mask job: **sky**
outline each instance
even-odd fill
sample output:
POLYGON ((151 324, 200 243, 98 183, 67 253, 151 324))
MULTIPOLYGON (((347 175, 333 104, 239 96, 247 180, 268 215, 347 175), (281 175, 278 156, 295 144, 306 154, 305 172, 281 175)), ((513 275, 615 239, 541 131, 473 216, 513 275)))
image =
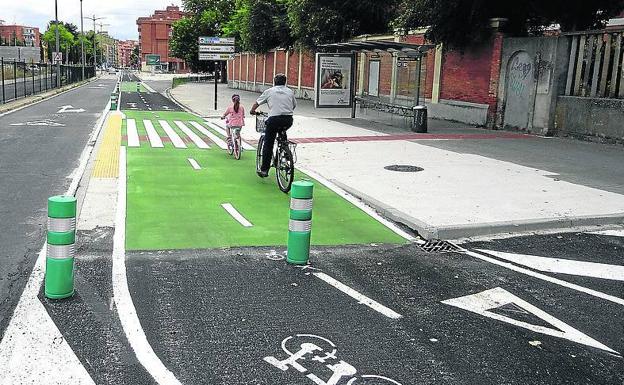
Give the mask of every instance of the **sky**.
MULTIPOLYGON (((102 29, 107 30, 112 37, 122 40, 138 38, 136 19, 143 16, 149 16, 157 9, 164 9, 168 5, 177 5, 181 7, 181 0, 83 0, 83 16, 106 17, 96 22, 105 24, 102 29)), ((46 30, 48 22, 54 19, 55 5, 55 0, 0 0, 0 20, 4 20, 4 24, 15 24, 39 27, 42 33, 46 30)), ((74 23, 80 31, 80 0, 58 0, 58 16, 60 21, 74 23)), ((85 31, 93 30, 93 22, 85 19, 84 26, 85 31)), ((96 29, 100 32, 100 25, 96 29)))

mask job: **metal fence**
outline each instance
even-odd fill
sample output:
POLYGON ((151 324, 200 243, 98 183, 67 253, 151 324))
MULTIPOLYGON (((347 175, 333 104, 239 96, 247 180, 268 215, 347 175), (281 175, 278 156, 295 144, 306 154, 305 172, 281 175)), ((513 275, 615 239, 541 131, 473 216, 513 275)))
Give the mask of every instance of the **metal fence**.
POLYGON ((568 70, 565 95, 599 98, 624 98, 624 30, 605 31, 593 31, 565 34, 571 37, 570 63, 568 70))
MULTIPOLYGON (((23 98, 83 80, 82 77, 82 67, 78 65, 60 65, 58 69, 56 65, 45 63, 28 63, 23 61, 7 60, 0 58, 0 102, 4 103, 23 98)), ((87 79, 94 76, 95 72, 92 66, 85 68, 84 78, 87 79)))

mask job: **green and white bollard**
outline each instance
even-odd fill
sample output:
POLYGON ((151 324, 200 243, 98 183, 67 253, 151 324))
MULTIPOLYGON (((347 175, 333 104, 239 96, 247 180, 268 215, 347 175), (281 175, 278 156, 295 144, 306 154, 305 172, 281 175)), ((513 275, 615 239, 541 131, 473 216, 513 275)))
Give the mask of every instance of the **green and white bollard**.
POLYGON ((72 196, 53 196, 48 199, 48 221, 46 267, 45 278, 45 297, 52 299, 62 299, 70 297, 74 294, 74 267, 75 245, 76 213, 76 198, 72 196))
POLYGON ((311 234, 312 211, 313 203, 313 183, 309 181, 297 181, 292 184, 291 191, 290 214, 289 229, 287 247, 287 262, 293 264, 301 265, 307 263, 309 259, 311 234))
POLYGON ((116 93, 112 93, 111 96, 111 110, 116 110, 117 108, 118 100, 118 96, 116 93))
POLYGON ((140 84, 142 83, 137 82, 136 87, 137 93, 140 93, 140 84))

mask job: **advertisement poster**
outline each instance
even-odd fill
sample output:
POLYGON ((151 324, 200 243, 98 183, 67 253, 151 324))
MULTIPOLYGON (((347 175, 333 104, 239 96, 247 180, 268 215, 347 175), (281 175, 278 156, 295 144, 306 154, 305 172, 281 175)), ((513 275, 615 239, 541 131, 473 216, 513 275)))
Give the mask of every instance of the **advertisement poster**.
POLYGON ((355 59, 353 54, 324 54, 318 53, 316 56, 317 69, 316 67, 316 95, 315 106, 318 108, 352 108, 352 93, 354 85, 354 73, 355 59))

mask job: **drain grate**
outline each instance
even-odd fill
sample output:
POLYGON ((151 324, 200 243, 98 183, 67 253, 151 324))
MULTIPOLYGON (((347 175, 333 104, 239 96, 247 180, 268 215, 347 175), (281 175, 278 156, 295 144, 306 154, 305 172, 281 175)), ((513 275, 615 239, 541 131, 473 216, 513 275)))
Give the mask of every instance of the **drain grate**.
POLYGON ((403 172, 416 172, 423 171, 424 169, 420 167, 411 165, 388 165, 390 166, 385 166, 384 169, 392 171, 403 172))
POLYGON ((455 252, 462 250, 460 247, 450 242, 442 240, 429 240, 419 246, 422 250, 429 253, 434 253, 455 252))

